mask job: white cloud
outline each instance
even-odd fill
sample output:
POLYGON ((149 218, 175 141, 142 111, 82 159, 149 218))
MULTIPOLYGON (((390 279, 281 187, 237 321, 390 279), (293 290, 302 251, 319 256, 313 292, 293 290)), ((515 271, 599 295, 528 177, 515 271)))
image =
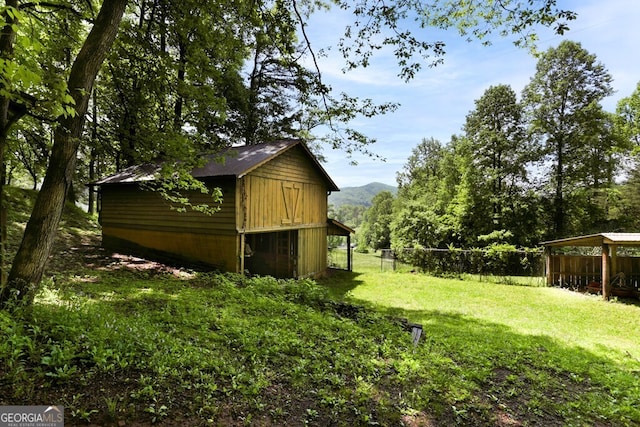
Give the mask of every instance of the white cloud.
MULTIPOLYGON (((477 43, 468 43, 452 37, 448 45, 444 64, 434 68, 425 68, 407 85, 397 77, 398 69, 393 56, 388 53, 373 60, 370 67, 345 74, 341 71, 345 63, 334 48, 328 58, 318 58, 324 76, 336 91, 341 91, 380 102, 391 101, 403 104, 395 113, 365 121, 358 121, 359 129, 378 140, 378 145, 372 149, 390 161, 384 163, 361 159, 357 167, 350 167, 343 153, 324 150, 329 162, 325 167, 339 186, 361 185, 374 181, 395 185, 395 173, 400 170, 414 147, 424 138, 435 137, 446 143, 452 134, 460 133, 467 113, 474 108, 474 103, 491 85, 508 84, 519 94, 535 72, 536 59, 507 40, 496 39, 493 46, 484 47, 477 43)), ((640 2, 624 0, 570 0, 559 6, 578 12, 578 19, 570 23, 571 29, 564 38, 581 42, 583 47, 598 58, 611 73, 616 94, 603 102, 605 109, 613 111, 618 100, 632 93, 640 79, 640 57, 637 53, 637 42, 640 38, 640 2)), ((315 16, 309 28, 310 36, 321 46, 336 42, 349 18, 344 12, 315 16)), ((548 30, 540 31, 540 50, 558 45, 563 38, 548 30)))

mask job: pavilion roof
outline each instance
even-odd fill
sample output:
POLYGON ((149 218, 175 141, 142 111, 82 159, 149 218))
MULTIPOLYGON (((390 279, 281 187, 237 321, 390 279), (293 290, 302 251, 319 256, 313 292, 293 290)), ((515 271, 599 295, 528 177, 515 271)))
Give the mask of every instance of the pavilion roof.
POLYGON ((596 234, 586 235, 541 242, 543 246, 551 247, 568 246, 590 246, 594 247, 603 245, 603 244, 627 246, 640 246, 640 233, 598 233, 596 234))

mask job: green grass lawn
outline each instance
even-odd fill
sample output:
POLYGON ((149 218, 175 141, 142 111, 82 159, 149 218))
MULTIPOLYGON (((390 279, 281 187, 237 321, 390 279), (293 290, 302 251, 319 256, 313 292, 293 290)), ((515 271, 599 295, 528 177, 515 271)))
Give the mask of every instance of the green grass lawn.
POLYGON ((484 278, 444 279, 413 273, 405 266, 381 272, 381 259, 374 254, 355 254, 355 272, 337 272, 322 281, 245 278, 236 275, 195 273, 124 257, 113 258, 95 248, 95 229, 78 221, 63 233, 63 248, 57 251, 43 287, 31 309, 0 313, 0 405, 63 404, 66 425, 177 425, 452 426, 640 426, 640 306, 538 286, 505 286, 484 278), (423 335, 415 347, 406 321, 423 324, 423 335))
MULTIPOLYGON (((336 296, 374 304, 378 307, 402 313, 415 322, 424 323, 426 328, 433 324, 432 313, 444 313, 468 318, 472 320, 493 323, 510 328, 515 333, 548 337, 561 344, 576 346, 622 363, 637 361, 640 356, 640 304, 634 301, 603 302, 599 296, 577 293, 563 289, 537 286, 516 286, 494 283, 486 278, 466 276, 465 280, 437 278, 421 274, 399 273, 391 271, 381 271, 379 255, 357 254, 353 289, 349 289, 349 279, 343 274, 326 283, 336 296)), ((537 285, 538 281, 531 281, 537 285)))
POLYGON ((514 404, 509 396, 521 396, 518 405, 527 406, 527 411, 538 412, 554 411, 566 418, 557 425, 640 425, 640 306, 637 301, 604 301, 598 296, 581 294, 558 288, 540 287, 538 281, 532 281, 535 286, 515 286, 496 283, 487 278, 445 279, 407 272, 394 272, 384 268, 377 254, 356 254, 354 273, 341 272, 322 282, 335 297, 371 307, 422 324, 424 329, 423 346, 430 349, 425 356, 426 364, 438 353, 451 364, 442 368, 462 383, 455 387, 465 398, 479 385, 489 398, 510 407, 514 404), (558 404, 557 392, 563 394, 571 403, 558 404), (612 419, 625 412, 623 419, 612 419))

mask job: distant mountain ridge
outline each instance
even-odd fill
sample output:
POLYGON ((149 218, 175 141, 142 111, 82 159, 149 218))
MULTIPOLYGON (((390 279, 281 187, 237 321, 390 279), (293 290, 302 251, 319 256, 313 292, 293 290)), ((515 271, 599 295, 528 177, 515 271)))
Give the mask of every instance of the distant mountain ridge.
POLYGON ((371 206, 371 202, 374 196, 384 191, 388 191, 395 195, 397 192, 397 188, 383 183, 374 182, 358 187, 344 187, 338 192, 334 192, 329 196, 328 203, 337 207, 344 205, 353 205, 357 206, 361 205, 367 207, 371 206))

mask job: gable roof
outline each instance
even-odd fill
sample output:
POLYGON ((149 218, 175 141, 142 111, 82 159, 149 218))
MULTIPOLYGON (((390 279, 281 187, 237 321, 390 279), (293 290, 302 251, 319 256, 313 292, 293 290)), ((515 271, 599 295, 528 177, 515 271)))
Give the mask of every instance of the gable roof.
MULTIPOLYGON (((231 147, 226 148, 214 154, 206 155, 207 161, 205 165, 192 170, 192 175, 196 178, 231 176, 241 178, 264 164, 294 147, 300 146, 326 181, 330 191, 339 191, 339 189, 310 150, 301 140, 287 139, 262 144, 231 147)), ((95 185, 122 184, 157 180, 161 167, 161 163, 148 163, 130 167, 90 184, 95 185)))
POLYGON ((542 242, 541 244, 545 246, 602 246, 602 244, 621 245, 631 245, 640 246, 640 233, 599 233, 595 234, 574 237, 542 242))

